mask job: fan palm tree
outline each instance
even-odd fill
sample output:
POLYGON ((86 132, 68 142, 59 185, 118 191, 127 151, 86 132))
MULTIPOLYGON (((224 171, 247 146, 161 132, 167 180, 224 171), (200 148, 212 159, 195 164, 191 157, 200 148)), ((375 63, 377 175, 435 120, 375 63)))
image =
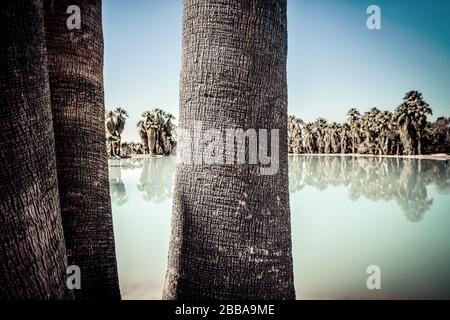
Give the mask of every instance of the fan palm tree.
POLYGON ((350 126, 350 135, 351 151, 352 153, 356 153, 361 142, 360 135, 359 136, 360 126, 360 118, 361 116, 359 111, 355 108, 351 108, 347 114, 348 118, 348 122, 350 126))
POLYGON ((305 139, 305 149, 307 153, 315 153, 317 152, 317 148, 313 131, 314 124, 313 123, 309 123, 304 126, 305 139))
POLYGON ((425 102, 423 98, 421 93, 417 91, 412 91, 407 94, 406 100, 404 103, 408 104, 413 107, 414 113, 413 121, 412 122, 416 132, 417 138, 417 152, 419 155, 422 154, 422 149, 424 133, 425 129, 427 125, 427 116, 432 114, 432 110, 428 103, 425 102))
POLYGON ((339 124, 335 122, 334 122, 330 125, 329 129, 330 141, 330 151, 333 153, 340 153, 340 141, 339 136, 340 138, 340 132, 341 128, 339 124))
POLYGON ((248 1, 184 0, 183 16, 183 49, 180 88, 180 111, 179 126, 190 131, 198 120, 204 129, 254 128, 279 129, 279 171, 271 176, 261 175, 259 165, 243 164, 236 165, 178 164, 176 172, 170 248, 164 298, 171 299, 294 299, 289 198, 288 188, 286 59, 287 55, 286 0, 248 1))
POLYGON ((347 123, 343 123, 345 124, 342 124, 340 133, 339 137, 340 139, 340 143, 341 147, 340 148, 340 152, 345 154, 349 152, 349 141, 350 129, 350 125, 347 123))
POLYGON ((164 154, 168 155, 172 152, 173 148, 175 145, 175 143, 173 135, 175 127, 172 122, 175 118, 172 114, 165 112, 164 115, 164 122, 161 133, 161 142, 163 149, 164 154))
POLYGON ((428 104, 424 101, 421 93, 417 91, 410 91, 405 96, 401 105, 398 106, 395 112, 395 118, 399 128, 400 136, 404 148, 404 152, 408 155, 422 154, 422 141, 427 121, 427 116, 432 114, 432 110, 428 104))
POLYGON ((116 154, 121 155, 121 146, 122 142, 121 135, 123 131, 125 126, 126 119, 128 116, 128 112, 123 109, 119 107, 114 110, 115 119, 115 127, 118 139, 117 148, 116 154))
POLYGON ((0 11, 0 38, 2 42, 0 49, 0 125, 2 129, 2 137, 0 143, 0 300, 11 299, 62 299, 68 296, 66 282, 66 271, 67 263, 58 192, 54 139, 46 58, 42 1, 17 0, 4 2, 0 11))
POLYGON ((289 152, 291 153, 298 154, 302 152, 304 148, 303 145, 303 137, 302 133, 303 129, 302 129, 305 124, 303 120, 295 117, 296 116, 289 116, 288 119, 288 144, 289 152))
POLYGON ((139 120, 141 121, 138 121, 137 125, 139 137, 140 137, 142 146, 143 146, 143 150, 144 154, 148 154, 149 152, 148 137, 146 125, 144 120, 139 120))
POLYGON ((117 154, 117 148, 116 146, 118 142, 117 132, 116 127, 116 123, 115 119, 114 112, 110 111, 107 111, 105 115, 105 121, 106 139, 108 147, 110 157, 120 157, 120 154, 117 154))
POLYGON ((129 115, 127 111, 119 107, 114 110, 114 113, 118 119, 116 127, 119 135, 120 136, 124 129, 126 117, 127 119, 129 115))
POLYGON ((159 130, 159 121, 158 116, 161 114, 157 114, 156 110, 155 109, 151 111, 147 111, 142 114, 142 116, 144 119, 144 126, 147 132, 147 137, 148 141, 147 143, 150 156, 151 155, 158 154, 157 145, 157 133, 159 130))
POLYGON ((100 0, 80 0, 76 2, 82 10, 82 25, 80 30, 69 30, 65 29, 67 17, 66 10, 73 2, 69 0, 45 0, 44 12, 51 98, 54 124, 59 187, 61 209, 69 263, 79 266, 82 272, 81 283, 81 290, 75 290, 76 299, 113 299, 120 298, 117 273, 108 176, 108 168, 104 138, 104 118, 105 114, 103 84, 103 42, 100 0))
POLYGON ((331 124, 326 124, 323 128, 322 135, 323 133, 323 143, 324 147, 323 151, 325 154, 329 154, 332 153, 332 147, 331 142, 332 132, 331 134, 332 129, 331 124))
POLYGON ((326 119, 320 117, 314 122, 313 127, 313 133, 315 137, 315 141, 317 146, 318 152, 319 153, 325 153, 325 141, 326 129, 328 124, 326 119))
POLYGON ((392 113, 388 111, 384 111, 380 114, 379 119, 379 146, 381 153, 379 154, 387 155, 391 153, 393 141, 392 142, 392 137, 391 133, 392 129, 392 113))
POLYGON ((360 120, 360 131, 365 140, 359 145, 358 152, 366 154, 375 154, 379 153, 378 148, 378 130, 379 132, 378 123, 378 119, 381 112, 378 108, 375 107, 364 113, 360 120))
POLYGON ((150 111, 145 111, 142 115, 142 119, 137 125, 141 140, 147 139, 145 143, 143 143, 146 147, 146 153, 153 155, 170 154, 175 144, 173 134, 175 127, 172 123, 172 120, 176 118, 173 115, 158 108, 155 108, 150 111))

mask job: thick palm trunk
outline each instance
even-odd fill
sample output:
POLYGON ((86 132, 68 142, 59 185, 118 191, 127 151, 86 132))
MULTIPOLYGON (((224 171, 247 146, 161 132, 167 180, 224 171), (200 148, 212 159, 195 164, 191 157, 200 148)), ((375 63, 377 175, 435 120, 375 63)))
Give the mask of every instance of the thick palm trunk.
POLYGON ((185 0, 183 22, 183 50, 180 89, 180 127, 188 130, 193 128, 196 121, 202 121, 203 129, 215 128, 221 130, 232 128, 279 129, 280 163, 279 171, 274 175, 261 175, 258 165, 206 165, 177 164, 168 269, 163 297, 167 299, 295 299, 293 279, 287 158, 287 104, 286 59, 287 51, 286 0, 253 1, 245 0, 220 1, 216 0, 185 0))
POLYGON ((17 0, 4 2, 0 11, 0 125, 2 132, 0 145, 0 299, 61 299, 67 296, 66 275, 67 264, 60 210, 58 192, 53 131, 46 57, 42 1, 17 0))
POLYGON ((76 290, 76 299, 114 299, 120 297, 118 283, 112 220, 107 165, 107 159, 105 147, 103 73, 103 42, 101 18, 101 0, 80 0, 75 2, 81 10, 81 30, 69 30, 66 26, 66 21, 69 16, 66 11, 74 2, 69 0, 45 0, 45 21, 52 109, 54 117, 54 126, 56 143, 60 199, 69 264, 79 265, 81 272, 81 290, 76 290))

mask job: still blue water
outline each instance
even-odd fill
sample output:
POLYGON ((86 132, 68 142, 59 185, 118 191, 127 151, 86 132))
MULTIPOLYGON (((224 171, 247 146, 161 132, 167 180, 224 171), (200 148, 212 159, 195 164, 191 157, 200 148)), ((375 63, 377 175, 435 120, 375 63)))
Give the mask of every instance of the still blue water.
MULTIPOLYGON (((289 174, 295 285, 298 299, 379 299, 450 298, 450 161, 424 160, 372 157, 332 156, 289 156, 289 174), (366 282, 369 275, 366 271, 370 265, 379 265, 381 289, 368 290, 366 282)), ((116 246, 121 290, 124 299, 160 299, 166 270, 175 161, 174 157, 110 160, 110 178, 116 246)))

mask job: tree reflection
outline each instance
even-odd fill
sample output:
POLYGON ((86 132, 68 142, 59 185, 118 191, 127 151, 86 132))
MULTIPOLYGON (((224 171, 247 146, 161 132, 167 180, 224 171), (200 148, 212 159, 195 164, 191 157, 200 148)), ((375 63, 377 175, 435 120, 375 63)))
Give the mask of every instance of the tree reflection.
POLYGON ((375 201, 379 200, 396 201, 402 209, 408 220, 413 222, 422 221, 424 214, 432 207, 433 199, 428 198, 426 186, 435 185, 438 192, 444 194, 450 194, 450 168, 449 161, 377 157, 340 156, 290 156, 289 161, 289 172, 290 192, 293 193, 301 189, 305 186, 312 186, 323 191, 328 186, 347 186, 349 199, 356 200, 361 197, 375 201))
POLYGON ((139 181, 136 188, 143 193, 144 200, 156 203, 162 202, 172 196, 173 180, 175 172, 176 161, 175 157, 147 157, 145 158, 129 158, 117 160, 110 160, 109 165, 109 176, 111 200, 113 204, 120 206, 126 203, 130 199, 127 195, 126 188, 122 178, 122 174, 123 170, 138 170, 139 176, 139 181))
POLYGON ((143 198, 148 201, 159 203, 172 196, 173 182, 175 171, 176 161, 176 157, 160 157, 156 158, 143 158, 138 160, 142 160, 142 169, 140 175, 138 186, 138 190, 143 192, 144 194, 143 198))
MULTIPOLYGON (((424 215, 431 207, 433 203, 427 192, 427 187, 434 185, 439 194, 450 194, 450 162, 433 160, 375 157, 301 155, 303 156, 289 156, 289 185, 290 193, 298 192, 306 186, 311 186, 323 191, 329 186, 345 186, 348 190, 348 197, 354 201, 362 197, 375 201, 381 200, 388 201, 395 201, 402 209, 408 220, 414 222, 421 221, 424 215)), ((139 180, 137 187, 146 201, 158 203, 172 197, 173 181, 176 163, 175 157, 152 157, 148 158, 133 158, 110 161, 110 181, 112 202, 116 205, 121 206, 129 200, 122 177, 122 170, 134 169, 139 171, 139 180)))
POLYGON ((110 161, 109 166, 109 178, 111 199, 112 203, 120 206, 124 204, 128 201, 128 198, 125 185, 122 179, 122 171, 134 167, 131 159, 124 159, 120 160, 114 160, 110 161))

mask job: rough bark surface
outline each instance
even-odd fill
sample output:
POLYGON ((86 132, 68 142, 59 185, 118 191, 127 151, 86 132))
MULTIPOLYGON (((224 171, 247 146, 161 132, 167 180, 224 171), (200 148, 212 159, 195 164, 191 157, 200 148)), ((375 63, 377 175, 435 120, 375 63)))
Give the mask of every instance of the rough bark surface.
POLYGON ((45 0, 44 8, 52 109, 53 113, 61 209, 69 264, 79 265, 81 272, 81 290, 75 290, 75 299, 120 299, 117 272, 109 189, 104 124, 103 60, 103 41, 101 13, 101 1, 97 0, 45 0), (81 10, 81 29, 68 30, 66 23, 69 16, 66 11, 70 5, 78 5, 81 10))
POLYGON ((287 94, 286 71, 287 42, 286 0, 235 0, 231 1, 211 0, 184 0, 182 67, 180 85, 180 106, 179 123, 182 128, 192 128, 195 121, 202 121, 203 129, 251 128, 280 129, 280 167, 277 174, 270 176, 261 176, 257 165, 177 165, 172 220, 172 230, 165 287, 163 295, 164 299, 294 299, 288 178, 287 155, 287 94))
POLYGON ((0 145, 0 299, 60 299, 68 297, 66 288, 66 256, 59 203, 52 118, 48 80, 42 1, 17 0, 4 2, 0 11, 0 125, 2 132, 0 145))

